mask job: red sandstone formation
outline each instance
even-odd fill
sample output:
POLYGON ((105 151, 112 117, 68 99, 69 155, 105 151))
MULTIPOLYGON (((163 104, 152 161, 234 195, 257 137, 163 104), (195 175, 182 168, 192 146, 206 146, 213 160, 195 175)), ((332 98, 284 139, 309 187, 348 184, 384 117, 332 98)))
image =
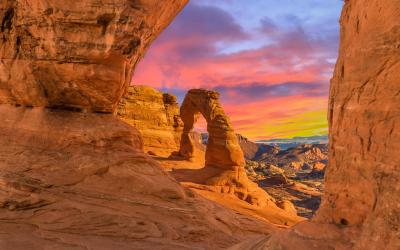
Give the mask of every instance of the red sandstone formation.
POLYGON ((185 5, 188 0, 170 0, 166 1, 148 0, 144 1, 132 0, 121 0, 117 1, 107 0, 62 1, 57 0, 1 0, 0 5, 1 30, 0 53, 0 103, 28 106, 42 106, 54 108, 72 109, 102 112, 111 112, 117 108, 119 100, 124 93, 131 80, 133 69, 151 43, 185 5))
POLYGON ((219 93, 201 89, 193 89, 188 92, 182 104, 180 113, 184 126, 181 142, 180 153, 183 157, 189 158, 193 156, 194 148, 194 142, 190 135, 195 123, 201 114, 204 117, 207 123, 207 130, 209 134, 206 152, 206 166, 215 167, 228 170, 232 170, 236 167, 243 167, 245 163, 243 153, 238 143, 238 141, 230 122, 219 102, 219 93))
POLYGON ((211 172, 205 176, 204 184, 215 186, 219 192, 233 194, 241 199, 253 204, 263 207, 268 206, 276 208, 274 199, 254 183, 248 179, 246 172, 244 168, 245 162, 244 156, 233 128, 219 101, 219 93, 212 91, 201 89, 193 89, 188 92, 181 107, 180 113, 184 126, 179 154, 183 157, 189 159, 194 156, 195 143, 190 135, 199 116, 202 115, 207 122, 208 140, 205 157, 205 167, 204 172, 211 172))
POLYGON ((183 124, 179 115, 179 106, 175 96, 165 93, 160 92, 153 88, 145 86, 131 86, 121 102, 117 114, 124 121, 138 129, 142 137, 144 146, 144 151, 152 155, 167 157, 171 155, 171 153, 179 150, 180 139, 183 128, 183 124))
POLYGON ((330 138, 329 166, 326 173, 326 189, 321 208, 316 219, 319 222, 362 227, 361 236, 354 246, 359 249, 375 249, 385 245, 389 249, 400 249, 400 206, 400 153, 400 70, 400 57, 399 53, 400 39, 400 2, 390 0, 371 0, 367 1, 353 0, 345 3, 341 19, 341 36, 340 53, 331 85, 329 110, 330 138))
POLYGON ((266 234, 273 231, 273 227, 254 218, 240 215, 209 201, 182 187, 173 179, 154 161, 141 151, 142 143, 137 130, 110 114, 102 114, 82 113, 59 110, 17 108, 6 105, 0 105, 0 185, 0 249, 24 250, 29 249, 105 249, 223 249, 255 235, 266 234))
POLYGON ((238 141, 241 148, 243 152, 244 156, 246 160, 251 160, 256 157, 257 153, 259 152, 260 146, 256 143, 251 141, 247 138, 239 134, 237 134, 238 141))
POLYGON ((277 206, 289 213, 296 215, 297 215, 297 211, 295 207, 292 202, 291 202, 287 200, 282 200, 284 201, 279 201, 277 202, 277 206))

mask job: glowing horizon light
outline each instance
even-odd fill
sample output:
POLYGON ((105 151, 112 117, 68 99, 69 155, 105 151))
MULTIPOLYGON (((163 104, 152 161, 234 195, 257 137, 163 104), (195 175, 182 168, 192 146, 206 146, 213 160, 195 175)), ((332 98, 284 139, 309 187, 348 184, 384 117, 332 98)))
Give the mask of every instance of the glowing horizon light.
POLYGON ((199 0, 190 2, 176 19, 151 47, 145 57, 138 65, 132 84, 148 85, 176 95, 181 102, 187 90, 194 88, 212 89, 221 93, 221 102, 233 125, 236 132, 253 140, 269 138, 289 138, 297 136, 323 135, 328 133, 327 110, 329 83, 337 56, 339 39, 339 19, 342 1, 328 0, 317 4, 312 0, 283 0, 278 2, 270 0, 255 0, 251 6, 239 0, 221 1, 199 0))

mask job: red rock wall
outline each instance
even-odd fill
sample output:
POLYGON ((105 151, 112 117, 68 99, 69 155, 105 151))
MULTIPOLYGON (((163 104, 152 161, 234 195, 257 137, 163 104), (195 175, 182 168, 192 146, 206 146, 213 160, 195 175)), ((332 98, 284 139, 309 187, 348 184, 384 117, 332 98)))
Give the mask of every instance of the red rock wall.
POLYGON ((326 175, 326 192, 316 221, 329 222, 346 225, 364 225, 359 247, 365 249, 375 249, 372 244, 387 243, 399 243, 400 225, 400 40, 400 2, 391 0, 350 0, 345 2, 341 20, 341 30, 340 53, 331 84, 329 109, 330 137, 329 165, 326 175))

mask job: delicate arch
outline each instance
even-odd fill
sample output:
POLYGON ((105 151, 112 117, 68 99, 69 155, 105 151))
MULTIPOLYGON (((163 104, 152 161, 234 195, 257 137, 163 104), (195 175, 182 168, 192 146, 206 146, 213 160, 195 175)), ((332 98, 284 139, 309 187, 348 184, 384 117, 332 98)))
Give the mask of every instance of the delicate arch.
POLYGON ((232 126, 219 101, 219 94, 218 92, 201 89, 193 89, 188 92, 181 107, 180 113, 184 126, 180 147, 180 155, 186 158, 192 158, 194 151, 194 142, 190 135, 195 123, 201 114, 203 115, 207 123, 207 130, 209 134, 208 143, 206 151, 206 166, 216 167, 229 170, 244 166, 245 162, 243 154, 232 126))

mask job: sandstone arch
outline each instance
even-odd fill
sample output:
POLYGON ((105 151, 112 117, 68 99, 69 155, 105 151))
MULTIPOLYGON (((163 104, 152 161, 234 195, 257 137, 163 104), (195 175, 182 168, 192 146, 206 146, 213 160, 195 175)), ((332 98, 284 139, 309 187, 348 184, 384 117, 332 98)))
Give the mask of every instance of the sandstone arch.
POLYGON ((277 208, 275 201, 272 197, 255 183, 249 180, 244 168, 245 162, 244 156, 236 135, 230 122, 229 118, 225 113, 219 101, 219 92, 202 89, 191 89, 186 95, 180 110, 180 115, 184 125, 180 146, 179 155, 187 159, 194 157, 195 148, 195 144, 191 136, 194 125, 200 115, 204 117, 207 122, 207 130, 209 134, 205 157, 204 180, 200 183, 213 186, 216 192, 232 194, 241 199, 251 204, 263 207, 277 208))
POLYGON ((237 140, 237 137, 230 122, 223 109, 219 101, 219 94, 218 92, 201 89, 193 89, 188 92, 181 107, 180 114, 184 127, 181 139, 180 151, 180 155, 187 158, 192 158, 195 148, 193 140, 190 134, 199 115, 203 116, 207 122, 207 130, 209 134, 208 143, 206 151, 205 162, 206 166, 220 168, 226 170, 235 170, 236 168, 243 167, 245 163, 243 153, 237 140))

